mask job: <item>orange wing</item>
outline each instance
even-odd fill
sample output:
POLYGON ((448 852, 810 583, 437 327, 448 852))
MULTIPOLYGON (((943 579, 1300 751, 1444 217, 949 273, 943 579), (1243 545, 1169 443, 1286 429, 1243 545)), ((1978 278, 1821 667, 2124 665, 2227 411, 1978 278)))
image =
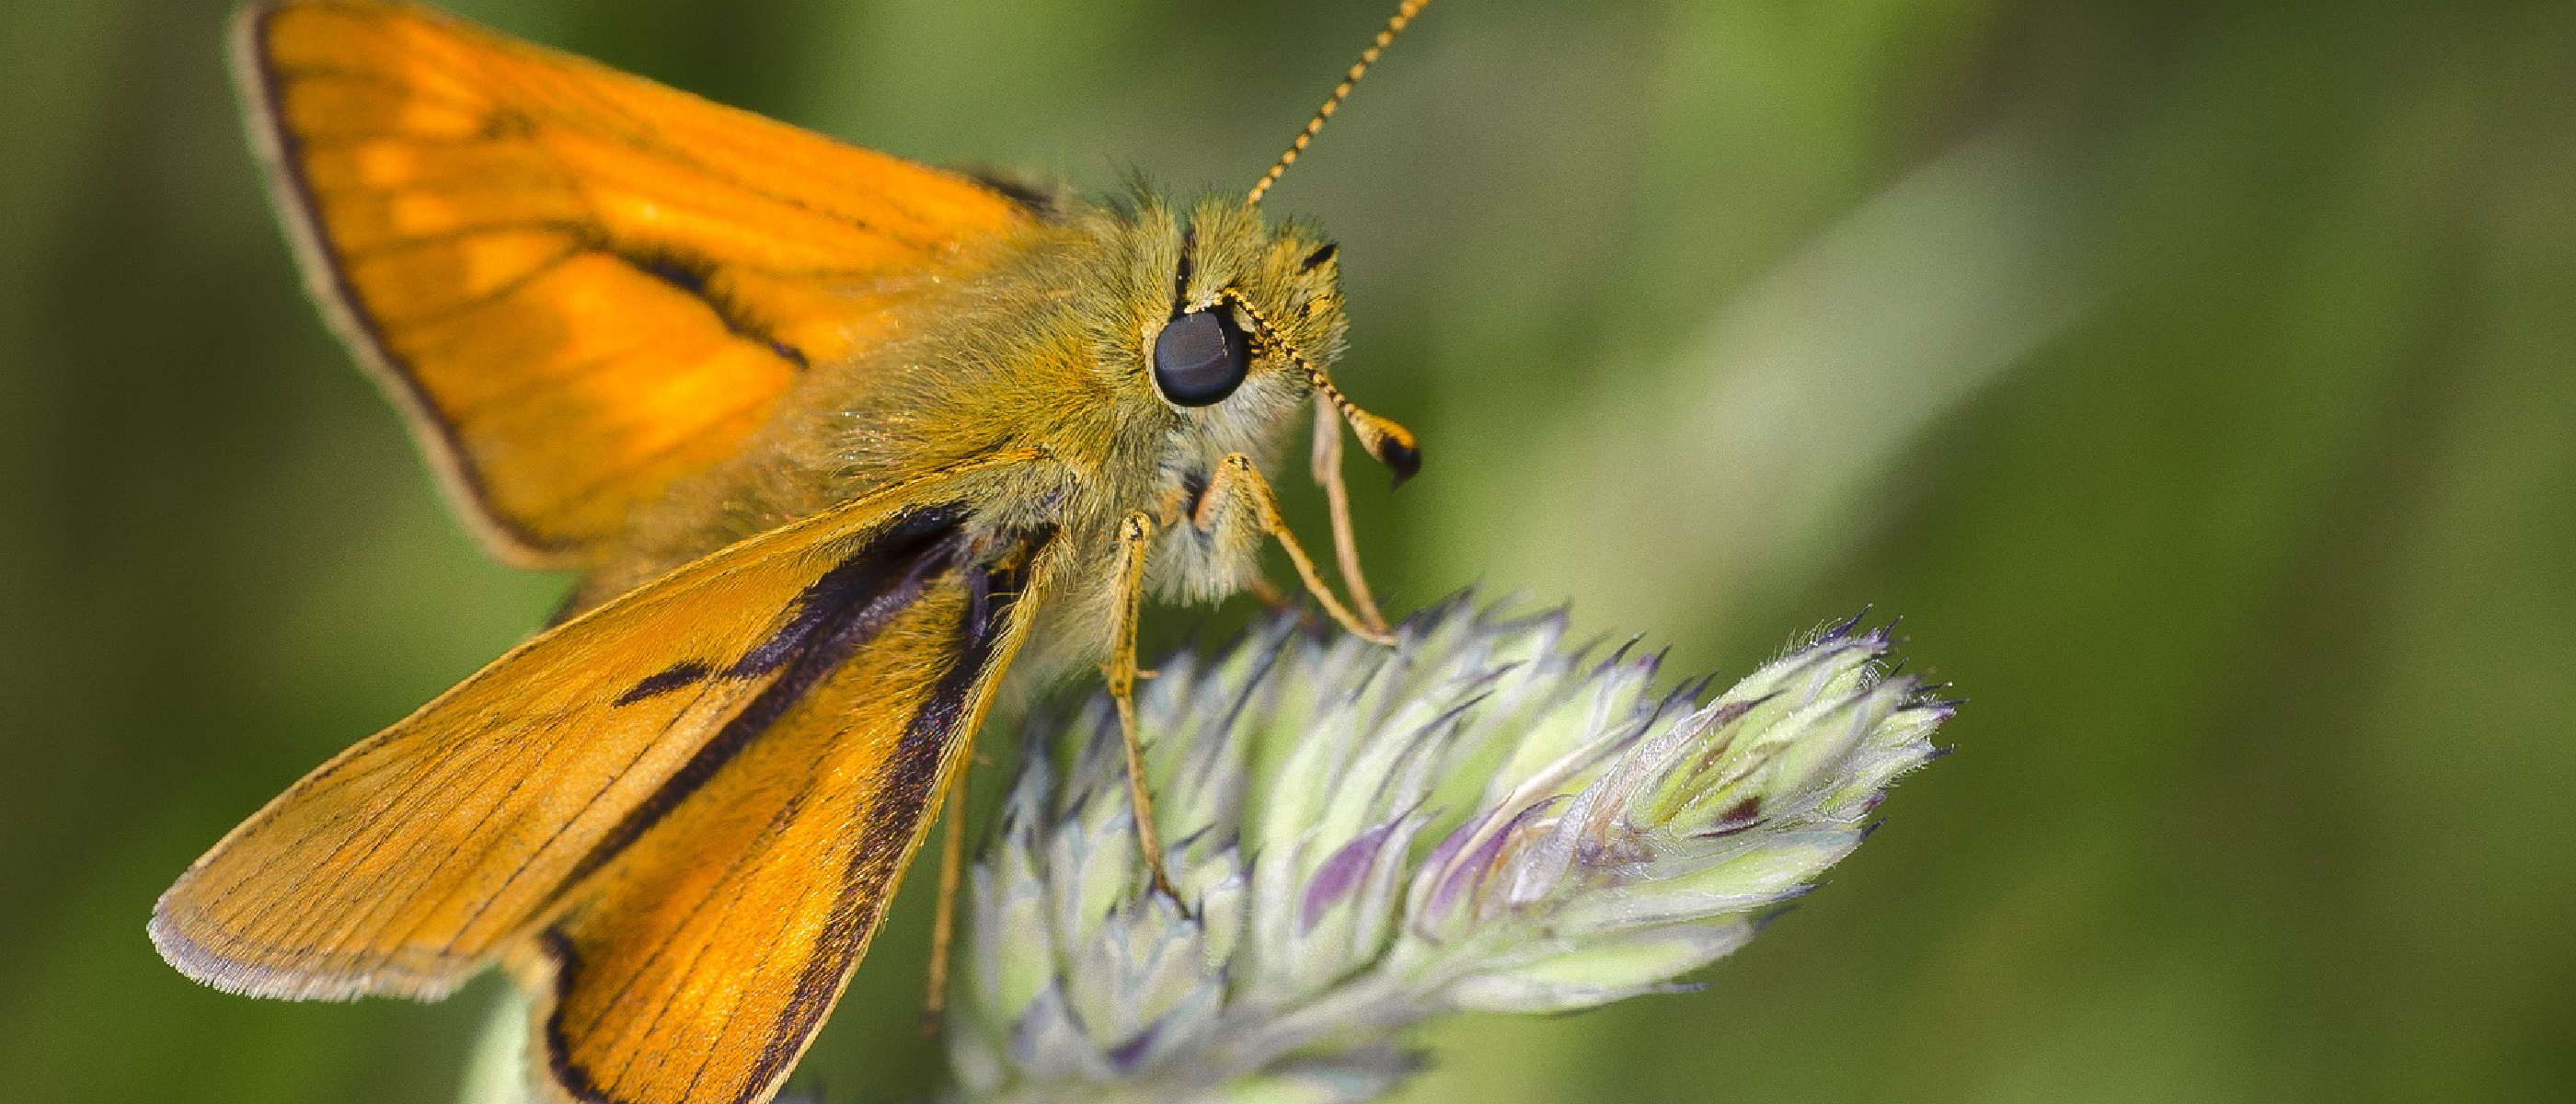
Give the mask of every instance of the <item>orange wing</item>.
POLYGON ((533 995, 531 1055, 541 1055, 555 1099, 565 1104, 747 1104, 770 1100, 838 999, 922 836, 995 680, 1028 623, 1014 612, 1036 599, 1010 570, 976 576, 971 570, 941 574, 881 632, 917 645, 867 650, 802 695, 772 728, 579 887, 570 903, 509 958, 514 976, 533 995))
POLYGON ((591 566, 633 513, 674 482, 735 454, 798 373, 870 343, 907 287, 955 262, 964 244, 1030 224, 1030 211, 995 186, 838 142, 416 8, 350 0, 252 6, 237 22, 237 69, 291 238, 315 294, 339 330, 403 405, 450 492, 496 556, 525 565, 591 566))
POLYGON ((326 763, 228 835, 163 895, 150 927, 162 955, 191 977, 223 989, 281 997, 438 996, 500 956, 539 997, 538 1043, 562 1099, 633 1104, 767 1100, 821 1022, 865 945, 1041 600, 1049 534, 969 545, 954 494, 959 475, 1027 458, 1004 456, 896 487, 723 549, 531 640, 401 722, 326 763))

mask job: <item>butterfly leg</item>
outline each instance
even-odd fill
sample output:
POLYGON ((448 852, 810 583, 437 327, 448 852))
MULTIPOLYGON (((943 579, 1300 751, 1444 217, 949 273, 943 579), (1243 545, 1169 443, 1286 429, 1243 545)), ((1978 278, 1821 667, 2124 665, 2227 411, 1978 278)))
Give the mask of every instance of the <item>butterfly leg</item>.
POLYGON ((1342 423, 1332 406, 1319 398, 1314 404, 1314 437, 1310 452, 1311 473, 1326 494, 1338 570, 1360 621, 1382 634, 1388 626, 1376 604, 1359 563, 1355 532, 1350 516, 1348 494, 1342 477, 1341 462, 1342 423))
MULTIPOLYGON (((1299 613, 1299 605, 1286 592, 1281 590, 1267 578, 1255 577, 1246 584, 1246 593, 1256 601, 1272 611, 1287 613, 1299 613)), ((1305 616, 1311 617, 1311 611, 1306 611, 1305 616)))
POLYGON ((1145 774, 1133 700, 1134 683, 1137 677, 1136 634, 1145 580, 1146 557, 1156 530, 1152 515, 1137 510, 1121 522, 1114 580, 1119 602, 1110 658, 1102 668, 1119 718, 1138 841, 1155 888, 1180 907, 1185 916, 1189 911, 1168 875, 1145 774))
POLYGON ((1274 492, 1248 456, 1230 453, 1218 466, 1192 522, 1201 530, 1216 535, 1220 544, 1230 543, 1246 527, 1254 534, 1277 540, 1286 553, 1304 585, 1334 620, 1355 635, 1383 645, 1393 645, 1396 639, 1379 627, 1369 625, 1351 612, 1325 585, 1315 565, 1290 532, 1278 510, 1274 492))
POLYGON ((936 1035, 944 1010, 944 997, 955 932, 956 903, 961 888, 965 835, 967 777, 971 772, 962 767, 956 771, 948 796, 942 803, 945 807, 939 875, 938 904, 934 917, 928 974, 928 993, 925 1001, 922 1025, 925 1036, 936 1035))

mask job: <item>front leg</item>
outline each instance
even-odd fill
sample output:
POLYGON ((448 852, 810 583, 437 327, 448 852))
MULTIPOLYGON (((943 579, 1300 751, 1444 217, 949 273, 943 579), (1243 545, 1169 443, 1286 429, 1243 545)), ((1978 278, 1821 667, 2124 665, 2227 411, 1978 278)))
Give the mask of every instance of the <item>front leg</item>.
POLYGON ((1307 590, 1318 600, 1328 615, 1353 634, 1382 645, 1394 645, 1395 637, 1355 616, 1325 585, 1315 566, 1287 528, 1277 506, 1274 492, 1247 455, 1235 452, 1220 461, 1191 521, 1195 528, 1214 539, 1220 549, 1257 547, 1263 536, 1278 540, 1307 590))

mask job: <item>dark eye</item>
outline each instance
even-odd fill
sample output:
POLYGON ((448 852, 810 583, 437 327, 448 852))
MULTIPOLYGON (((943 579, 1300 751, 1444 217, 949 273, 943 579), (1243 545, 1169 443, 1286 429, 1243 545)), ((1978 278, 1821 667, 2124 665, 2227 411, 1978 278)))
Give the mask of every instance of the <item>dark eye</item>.
POLYGON ((1191 407, 1206 406, 1222 401, 1234 392, 1245 379, 1249 363, 1247 337, 1226 310, 1216 309, 1182 314, 1172 319, 1156 338, 1153 354, 1154 381, 1165 398, 1176 405, 1191 407))

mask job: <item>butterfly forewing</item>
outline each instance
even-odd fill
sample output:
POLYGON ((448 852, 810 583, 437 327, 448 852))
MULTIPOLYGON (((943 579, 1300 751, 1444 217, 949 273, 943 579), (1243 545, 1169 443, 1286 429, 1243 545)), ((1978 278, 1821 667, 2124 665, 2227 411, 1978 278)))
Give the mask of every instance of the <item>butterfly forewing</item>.
POLYGON ((964 263, 973 245, 1031 222, 1020 202, 974 179, 840 143, 417 8, 327 0, 251 8, 237 24, 237 66, 305 269, 340 328, 404 404, 451 490, 496 553, 523 564, 595 565, 635 511, 683 478, 734 455, 798 374, 847 356, 883 332, 887 313, 923 282, 964 263))
MULTIPOLYGON (((772 757, 882 755, 897 747, 927 686, 953 674, 972 640, 884 634, 923 634, 991 555, 969 556, 948 489, 978 466, 903 484, 716 552, 522 645, 414 714, 319 767, 223 839, 162 897, 151 929, 165 957, 195 978, 225 989, 286 998, 443 994, 554 913, 645 878, 688 878, 691 862, 719 869, 746 859, 720 830, 676 839, 657 826, 699 806, 699 791, 810 784, 796 807, 740 817, 790 816, 805 802, 834 810, 775 839, 849 830, 851 816, 890 817, 907 827, 846 842, 888 862, 905 850, 923 801, 852 765, 815 774, 779 766, 772 757), (745 779, 744 755, 775 775, 745 779)), ((973 665, 983 678, 1007 662, 1016 634, 973 665)), ((736 934, 744 953, 775 953, 767 936, 736 934)), ((987 596, 979 608, 1020 608, 987 596)), ((801 877, 769 884, 793 891, 801 877)), ((1026 461, 1003 455, 982 466, 1026 461)))

